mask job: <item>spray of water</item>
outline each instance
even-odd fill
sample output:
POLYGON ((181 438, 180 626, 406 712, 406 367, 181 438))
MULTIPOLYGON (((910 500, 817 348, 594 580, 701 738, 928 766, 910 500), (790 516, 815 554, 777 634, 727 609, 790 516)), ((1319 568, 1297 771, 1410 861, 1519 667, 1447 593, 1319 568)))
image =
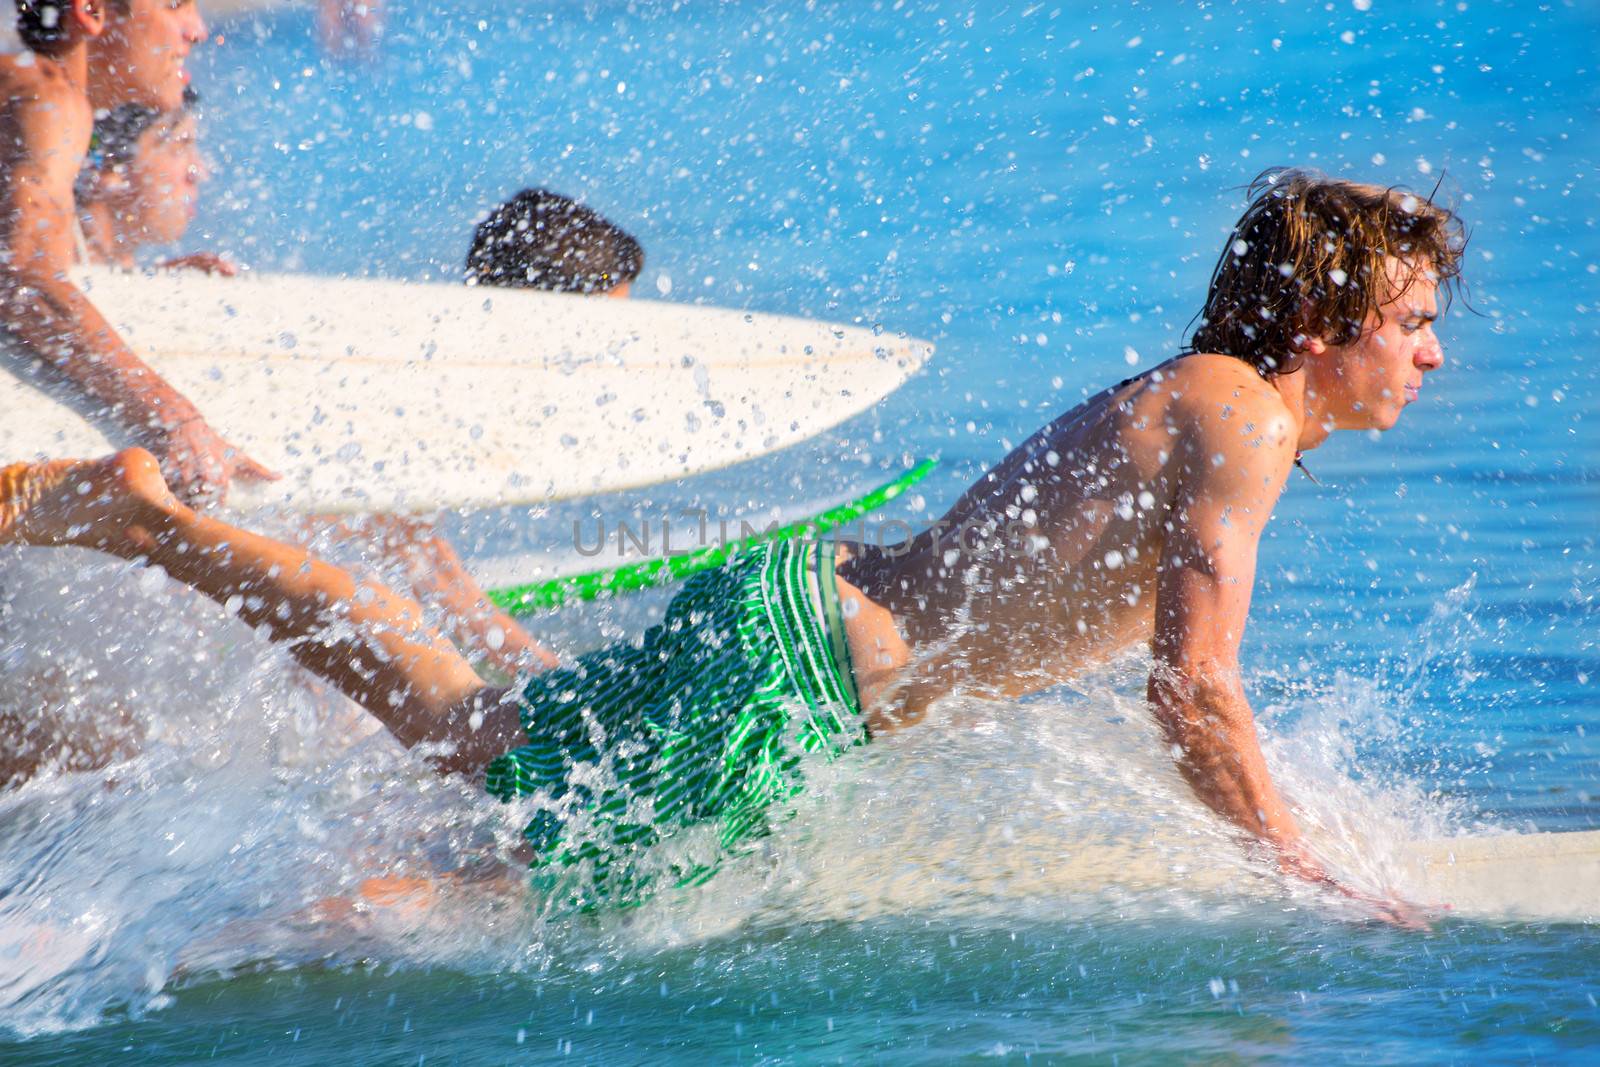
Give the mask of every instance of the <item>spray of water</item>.
MULTIPOLYGON (((926 722, 810 773, 811 787, 775 834, 700 889, 665 893, 640 910, 553 919, 508 858, 526 812, 496 805, 465 781, 436 778, 344 699, 310 682, 280 649, 159 573, 86 553, 24 550, 0 560, 5 687, 0 716, 45 725, 73 751, 0 795, 0 1015, 19 1033, 88 1026, 112 1013, 157 1010, 173 983, 246 968, 374 963, 398 967, 442 965, 478 972, 594 966, 744 929, 928 917, 985 925, 1068 918, 1237 916, 1269 902, 1305 903, 1190 794, 1175 771, 1142 701, 1145 660, 1135 655, 1067 687, 1018 703, 950 699, 926 722)), ((1376 889, 1392 882, 1394 853, 1410 838, 1445 833, 1460 816, 1401 773, 1356 773, 1364 746, 1410 735, 1408 693, 1342 675, 1321 688, 1277 682, 1278 699, 1263 709, 1267 757, 1316 846, 1335 867, 1376 889)), ((1465 608, 1443 607, 1417 657, 1444 655, 1465 608)))

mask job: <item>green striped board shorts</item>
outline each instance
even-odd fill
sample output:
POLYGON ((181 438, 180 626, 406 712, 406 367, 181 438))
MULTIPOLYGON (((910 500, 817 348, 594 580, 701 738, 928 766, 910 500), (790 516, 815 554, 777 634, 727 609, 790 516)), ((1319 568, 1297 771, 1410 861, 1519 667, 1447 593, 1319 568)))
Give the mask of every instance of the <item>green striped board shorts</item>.
POLYGON ((855 689, 833 573, 834 545, 781 539, 750 547, 717 569, 695 575, 671 601, 665 619, 636 643, 623 643, 586 654, 574 665, 534 676, 522 694, 521 720, 529 743, 494 759, 487 768, 486 789, 501 800, 533 796, 538 809, 523 833, 535 851, 534 878, 556 907, 638 904, 662 884, 691 885, 710 879, 726 858, 748 850, 803 787, 802 763, 813 756, 830 760, 868 738, 855 689))

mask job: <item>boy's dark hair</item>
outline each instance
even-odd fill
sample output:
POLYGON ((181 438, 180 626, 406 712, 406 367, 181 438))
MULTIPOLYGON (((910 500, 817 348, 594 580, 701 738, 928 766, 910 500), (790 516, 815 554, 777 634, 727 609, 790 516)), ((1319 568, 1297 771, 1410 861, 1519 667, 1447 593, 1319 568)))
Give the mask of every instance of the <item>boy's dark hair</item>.
POLYGON ((75 185, 75 197, 81 205, 95 198, 101 171, 107 168, 124 168, 136 158, 139 140, 148 129, 164 120, 177 121, 186 115, 199 113, 199 94, 191 85, 184 88, 182 107, 175 111, 165 111, 134 103, 122 104, 96 117, 91 136, 89 149, 75 185))
POLYGON ((1401 188, 1343 181, 1312 172, 1292 169, 1263 171, 1249 186, 1250 203, 1233 230, 1212 275, 1207 301, 1186 351, 1223 353, 1242 359, 1264 376, 1292 372, 1301 365, 1304 340, 1311 336, 1332 344, 1346 344, 1358 338, 1370 315, 1381 316, 1380 307, 1411 284, 1418 272, 1425 272, 1438 283, 1444 310, 1458 286, 1466 235, 1460 218, 1451 210, 1401 188), (1391 260, 1401 263, 1401 275, 1392 278, 1391 260))
POLYGON ((147 130, 166 117, 175 121, 190 113, 197 113, 199 109, 199 93, 191 86, 185 86, 183 93, 183 101, 180 109, 170 112, 140 104, 124 103, 96 117, 91 138, 90 161, 98 166, 121 165, 131 162, 136 154, 139 140, 147 130))
POLYGON ((476 229, 466 262, 467 283, 579 293, 601 293, 635 280, 645 260, 641 246, 632 236, 584 205, 544 189, 526 189, 495 209, 476 229))
MULTIPOLYGON (((22 43, 32 52, 48 55, 59 49, 68 38, 68 19, 72 0, 15 0, 17 11, 17 31, 22 43)), ((109 6, 125 14, 129 8, 129 0, 108 0, 109 6)))

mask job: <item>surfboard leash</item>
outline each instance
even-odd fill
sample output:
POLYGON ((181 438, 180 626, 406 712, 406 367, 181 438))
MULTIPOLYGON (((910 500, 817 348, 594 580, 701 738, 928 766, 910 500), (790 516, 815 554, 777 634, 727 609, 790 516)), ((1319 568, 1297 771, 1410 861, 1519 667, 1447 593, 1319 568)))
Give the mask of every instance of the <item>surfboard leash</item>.
POLYGON ((529 615, 558 608, 566 604, 592 601, 602 596, 634 592, 673 582, 721 565, 739 552, 765 541, 809 536, 814 537, 852 521, 888 503, 932 472, 939 462, 935 459, 925 459, 893 480, 854 499, 806 519, 735 541, 703 547, 691 553, 637 561, 616 567, 490 590, 486 594, 489 600, 511 615, 529 615))

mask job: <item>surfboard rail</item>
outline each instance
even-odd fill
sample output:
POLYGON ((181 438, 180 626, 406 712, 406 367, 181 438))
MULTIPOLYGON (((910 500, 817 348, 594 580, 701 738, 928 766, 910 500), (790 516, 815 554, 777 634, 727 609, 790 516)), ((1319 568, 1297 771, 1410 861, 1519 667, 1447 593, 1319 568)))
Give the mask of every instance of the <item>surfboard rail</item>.
POLYGON ((1471 917, 1536 921, 1600 922, 1600 830, 1544 833, 1477 835, 1417 842, 1399 853, 1402 876, 1398 883, 1421 905, 1446 909, 1447 913, 1471 917))

